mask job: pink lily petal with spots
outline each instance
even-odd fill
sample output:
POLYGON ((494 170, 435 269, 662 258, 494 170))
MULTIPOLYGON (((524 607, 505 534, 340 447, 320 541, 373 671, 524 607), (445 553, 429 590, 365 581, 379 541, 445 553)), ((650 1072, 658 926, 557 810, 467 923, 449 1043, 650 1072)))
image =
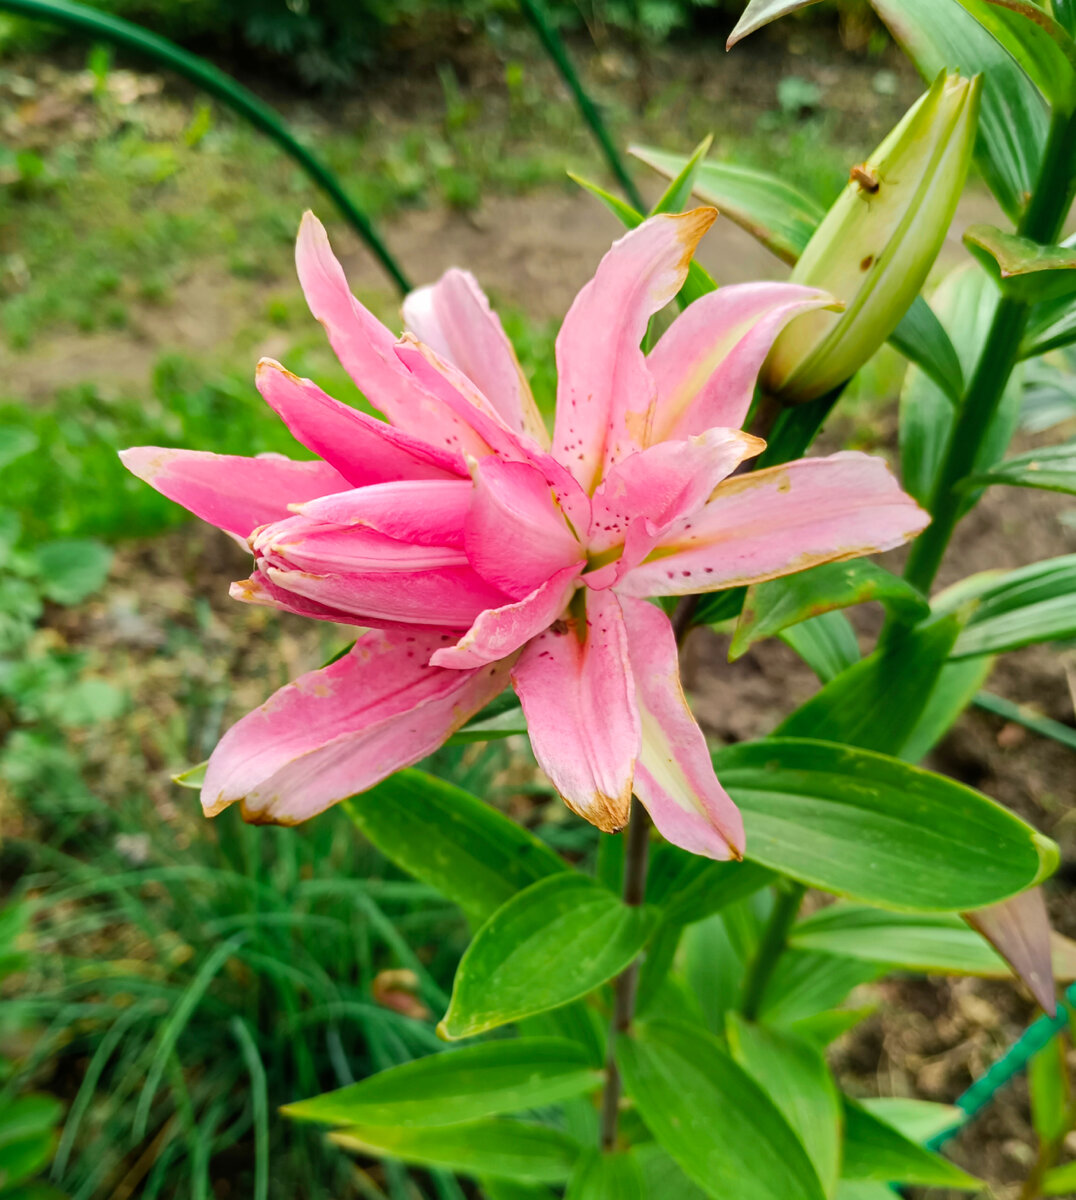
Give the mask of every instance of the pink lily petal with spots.
POLYGON ((573 615, 528 642, 512 672, 512 681, 521 701, 536 759, 571 810, 608 833, 624 828, 629 816, 635 761, 640 747, 640 727, 625 627, 619 602, 613 593, 586 591, 585 616, 573 615))
POLYGON ((472 485, 471 480, 437 480, 417 479, 385 482, 334 494, 291 507, 297 513, 314 522, 350 528, 368 528, 396 540, 424 545, 448 546, 462 549, 464 544, 464 524, 471 505, 472 485))
POLYGON ((549 437, 513 348, 476 279, 468 272, 453 268, 446 272, 438 282, 410 293, 402 304, 405 324, 419 339, 468 377, 489 400, 510 429, 526 433, 540 444, 548 446, 549 437))
POLYGON ((583 565, 583 548, 571 532, 540 471, 530 464, 490 457, 475 465, 473 498, 465 523, 465 545, 467 557, 478 573, 519 600, 560 570, 574 564, 583 565))
POLYGON ((257 366, 256 383, 264 399, 301 443, 337 468, 353 486, 403 479, 454 479, 466 476, 466 466, 460 453, 435 446, 332 398, 310 380, 296 376, 272 359, 263 358, 257 366))
POLYGON ((634 790, 664 838, 688 851, 715 859, 742 858, 745 840, 742 815, 716 778, 707 744, 686 702, 680 680, 677 645, 670 621, 659 608, 644 601, 623 598, 622 604, 641 727, 641 750, 636 764, 634 790))
POLYGON ((475 455, 476 459, 494 455, 506 461, 528 463, 541 472, 552 492, 559 507, 575 529, 585 533, 590 521, 590 500, 573 475, 529 436, 517 433, 508 427, 473 383, 429 347, 406 335, 395 347, 401 360, 425 386, 468 423, 485 445, 475 455))
POLYGON ((881 552, 901 544, 923 530, 930 517, 903 491, 883 460, 857 452, 843 452, 824 458, 806 459, 736 477, 720 485, 706 507, 687 521, 677 522, 646 561, 630 570, 616 586, 621 594, 639 597, 698 593, 767 580, 824 563, 881 552))
POLYGON ((427 660, 446 635, 427 631, 373 631, 360 638, 348 654, 334 664, 298 677, 227 731, 210 758, 202 791, 202 805, 209 816, 238 801, 246 821, 295 825, 428 755, 505 687, 512 660, 475 671, 451 671, 429 666, 427 660))
POLYGON ((431 659, 433 665, 457 669, 478 667, 504 658, 544 631, 563 615, 576 586, 583 563, 563 567, 522 600, 500 608, 487 610, 480 614, 469 631, 456 645, 438 650, 431 659))
POLYGON ((300 502, 347 488, 349 482, 327 463, 318 461, 295 461, 276 455, 249 457, 149 446, 122 450, 118 456, 129 471, 194 514, 244 542, 258 526, 287 516, 289 502, 300 502))
POLYGON ((586 491, 592 494, 607 468, 630 452, 646 445, 657 391, 640 348, 650 317, 671 301, 683 284, 696 245, 716 217, 715 209, 699 208, 685 214, 655 216, 620 238, 602 260, 593 279, 579 292, 563 323, 555 343, 558 372, 557 411, 553 439, 553 455, 570 470, 586 491))
POLYGON ((739 428, 748 415, 759 371, 778 335, 791 320, 806 312, 837 305, 832 296, 817 289, 786 283, 750 283, 722 287, 698 299, 675 319, 646 360, 657 387, 658 399, 650 437, 653 442, 686 437, 716 426, 739 428))

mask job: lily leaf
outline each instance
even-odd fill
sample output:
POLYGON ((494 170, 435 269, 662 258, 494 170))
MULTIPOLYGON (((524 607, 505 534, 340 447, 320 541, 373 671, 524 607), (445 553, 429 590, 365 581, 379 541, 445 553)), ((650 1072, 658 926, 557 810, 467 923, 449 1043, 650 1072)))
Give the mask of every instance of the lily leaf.
POLYGON ((1057 245, 1043 245, 1018 235, 1007 233, 991 225, 980 224, 968 227, 964 234, 964 243, 999 285, 1003 293, 1015 299, 1031 302, 1043 302, 1076 295, 1076 248, 1057 245))

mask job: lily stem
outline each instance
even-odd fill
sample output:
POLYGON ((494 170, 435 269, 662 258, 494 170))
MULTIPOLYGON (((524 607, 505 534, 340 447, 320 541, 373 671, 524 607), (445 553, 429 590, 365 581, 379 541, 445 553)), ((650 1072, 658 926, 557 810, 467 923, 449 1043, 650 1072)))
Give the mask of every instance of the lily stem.
MULTIPOLYGON (((615 981, 613 1014, 609 1031, 606 1060, 606 1083, 602 1098, 601 1121, 601 1145, 604 1150, 611 1150, 616 1144, 620 1101, 622 1085, 615 1055, 617 1037, 628 1030, 634 1015, 638 978, 641 959, 637 958, 615 981)), ((623 900, 626 905, 639 906, 644 904, 648 859, 650 816, 637 799, 633 799, 626 839, 623 886, 623 900)))
POLYGON ((749 966, 744 983, 741 1004, 742 1015, 750 1021, 757 1018, 765 991, 777 962, 787 947, 788 934, 798 914, 806 889, 804 885, 790 881, 785 881, 778 885, 774 907, 765 928, 756 953, 749 966))

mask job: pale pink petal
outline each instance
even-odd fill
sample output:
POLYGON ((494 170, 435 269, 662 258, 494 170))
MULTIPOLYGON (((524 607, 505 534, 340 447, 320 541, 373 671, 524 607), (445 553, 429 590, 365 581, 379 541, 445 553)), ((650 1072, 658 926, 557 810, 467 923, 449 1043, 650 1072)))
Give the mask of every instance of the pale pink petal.
POLYGON ((333 526, 293 517, 259 529, 252 543, 260 568, 275 586, 353 618, 467 629, 484 609, 502 607, 512 598, 476 573, 461 550, 451 547, 401 542, 370 529, 333 526))
POLYGON ((479 460, 492 453, 506 461, 528 463, 540 471, 551 489, 558 504, 574 529, 585 535, 590 519, 590 500, 570 471, 525 433, 519 433, 509 428, 474 384, 427 346, 407 335, 397 344, 396 351, 402 361, 431 392, 463 420, 481 441, 472 453, 479 460))
POLYGON ((511 676, 521 701, 536 759, 570 808, 605 832, 619 831, 628 821, 635 758, 639 752, 640 730, 625 630, 619 602, 613 593, 586 591, 586 617, 572 616, 527 643, 511 676))
POLYGON ((634 790, 665 839, 693 853, 716 859, 743 858, 744 828, 740 812, 717 780, 705 740, 686 702, 680 680, 676 640, 669 620, 659 608, 646 602, 624 598, 622 604, 641 727, 641 748, 635 771, 634 790))
POLYGON ((406 325, 418 338, 455 366, 478 386, 509 427, 518 432, 525 432, 543 444, 548 445, 548 435, 534 402, 531 390, 501 323, 475 278, 468 272, 454 268, 447 271, 436 284, 415 290, 404 301, 403 314, 406 325))
POLYGON ((511 661, 473 671, 449 671, 427 665, 430 655, 446 635, 425 631, 373 631, 361 637, 346 656, 330 666, 309 673, 284 687, 227 731, 209 760, 201 801, 208 816, 238 801, 245 819, 259 823, 297 824, 426 756, 505 687, 511 661))
MULTIPOLYGON (((248 578, 230 584, 229 594, 232 599, 257 606, 269 607, 304 617, 335 623, 362 627, 387 628, 402 628, 401 623, 380 620, 365 616, 359 617, 332 609, 279 587, 260 569, 256 568, 248 578)), ((409 630, 414 628, 414 624, 407 624, 409 630)))
POLYGON ((277 455, 247 457, 149 446, 123 450, 118 455, 126 468, 171 500, 177 502, 197 516, 244 541, 260 525, 287 516, 289 503, 301 502, 349 487, 348 482, 328 463, 317 461, 293 461, 277 455))
POLYGON ((524 599, 513 604, 483 612, 465 636, 454 646, 438 650, 430 660, 434 665, 450 668, 473 668, 502 659, 548 628, 553 622, 562 616, 575 589, 582 569, 582 562, 560 570, 524 599))
POLYGON ((471 502, 472 486, 470 479, 460 480, 406 480, 382 483, 333 494, 295 507, 296 512, 313 521, 346 527, 365 527, 398 540, 424 545, 463 546, 464 524, 471 502))
POLYGON ((505 461, 491 456, 476 465, 474 494, 465 525, 465 543, 468 560, 482 576, 519 600, 562 569, 573 564, 582 564, 583 549, 570 530, 540 470, 526 463, 505 461))
POLYGON ((963 914, 967 923, 993 945, 1023 982, 1048 1016, 1053 1017, 1057 1012, 1056 985, 1053 968, 1050 920, 1041 886, 1027 890, 995 905, 963 914))
POLYGON ((593 279, 577 294, 557 337, 558 398, 553 444, 553 456, 570 469, 587 492, 592 492, 608 466, 647 443, 656 390, 640 347, 650 317, 668 303, 682 287, 696 245, 716 217, 715 209, 699 208, 686 214, 654 216, 618 240, 603 258, 593 279))
POLYGON ((323 226, 309 211, 303 216, 296 247, 296 261, 300 282, 313 316, 324 326, 336 356, 370 403, 394 425, 435 446, 454 452, 474 452, 462 437, 459 419, 425 391, 413 375, 403 367, 393 350, 396 337, 351 294, 343 270, 333 254, 323 226))
POLYGON ((332 398, 311 381, 294 375, 272 359, 263 358, 257 366, 256 383, 263 397, 301 443, 337 468, 353 486, 357 486, 401 479, 444 479, 457 478, 466 474, 466 465, 458 451, 435 446, 332 398))
POLYGON ((828 562, 871 554, 893 548, 919 533, 930 518, 904 493, 882 459, 855 452, 842 452, 826 458, 806 459, 736 477, 720 485, 705 508, 687 521, 677 522, 645 562, 630 570, 616 586, 622 594, 638 597, 698 593, 766 580, 828 562))
POLYGON ((588 547, 592 553, 599 553, 622 542, 630 525, 641 518, 646 518, 662 529, 679 517, 689 515, 706 503, 714 489, 745 460, 759 454, 765 447, 765 442, 736 428, 714 428, 690 439, 660 443, 634 453, 612 466, 592 498, 592 518, 588 547))
POLYGON ((777 335, 791 320, 805 312, 834 305, 833 297, 817 289, 786 283, 749 283, 722 287, 699 298, 674 320, 646 360, 656 384, 658 399, 650 436, 653 443, 672 438, 683 438, 715 426, 742 427, 752 400, 758 374, 777 335))

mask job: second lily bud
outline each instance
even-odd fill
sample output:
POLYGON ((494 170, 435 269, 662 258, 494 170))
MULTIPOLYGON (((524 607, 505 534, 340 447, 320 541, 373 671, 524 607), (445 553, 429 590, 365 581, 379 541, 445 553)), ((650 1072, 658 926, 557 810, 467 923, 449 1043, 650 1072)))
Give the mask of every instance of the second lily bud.
POLYGON ((973 151, 982 78, 967 79, 944 71, 864 164, 852 169, 850 181, 813 235, 793 271, 791 281, 825 290, 844 303, 844 312, 815 311, 800 318, 779 336, 760 380, 764 390, 790 404, 814 399, 848 380, 889 337, 924 284, 952 221, 973 151))

